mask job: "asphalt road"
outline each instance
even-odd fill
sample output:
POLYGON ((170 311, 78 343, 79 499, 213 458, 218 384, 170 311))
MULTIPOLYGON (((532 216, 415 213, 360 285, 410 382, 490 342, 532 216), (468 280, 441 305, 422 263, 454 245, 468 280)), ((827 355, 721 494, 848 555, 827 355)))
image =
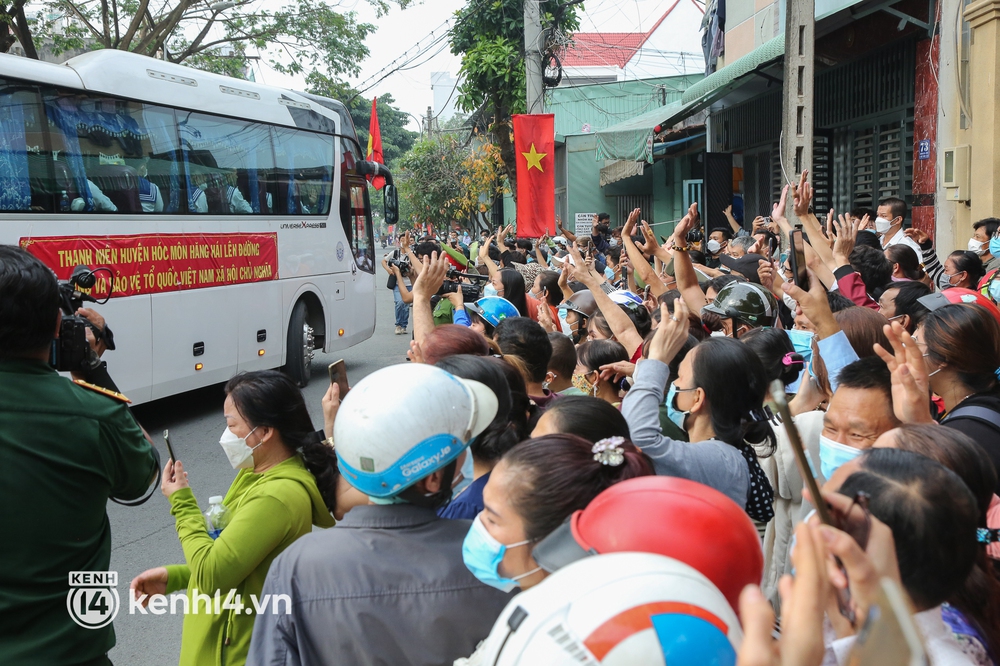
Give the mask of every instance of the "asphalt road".
MULTIPOLYGON (((158 492, 142 507, 128 508, 109 503, 108 509, 112 530, 111 569, 119 574, 120 609, 114 624, 118 643, 109 656, 116 665, 173 666, 178 665, 183 616, 129 613, 128 582, 147 568, 184 561, 167 500, 158 492)), ((161 435, 164 428, 169 428, 171 443, 178 458, 184 462, 191 486, 203 510, 207 509, 210 495, 224 495, 236 475, 217 442, 226 426, 222 410, 224 396, 221 384, 136 407, 136 415, 157 444, 163 460, 168 459, 161 435)), ((303 391, 317 429, 322 426, 321 398, 328 386, 327 364, 343 358, 352 384, 371 372, 391 364, 404 362, 410 336, 394 336, 393 293, 384 288, 385 275, 381 271, 376 280, 376 328, 372 338, 348 350, 331 354, 317 353, 313 365, 311 382, 303 391)))

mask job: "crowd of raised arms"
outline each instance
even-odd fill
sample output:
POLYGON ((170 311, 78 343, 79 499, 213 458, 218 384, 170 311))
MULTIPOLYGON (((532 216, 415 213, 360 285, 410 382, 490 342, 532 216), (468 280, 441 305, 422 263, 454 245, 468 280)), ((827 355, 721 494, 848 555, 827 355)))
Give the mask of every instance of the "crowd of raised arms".
MULTIPOLYGON (((727 208, 728 228, 703 229, 695 203, 661 244, 637 208, 615 229, 606 215, 596 216, 590 233, 513 239, 513 231, 403 235, 383 264, 397 299, 395 333, 413 332, 407 358, 368 375, 349 389, 332 382, 322 401, 323 430, 315 430, 300 390, 279 371, 240 373, 227 383, 221 448, 238 474, 222 502, 229 512, 226 524, 206 525, 181 460, 166 462, 162 483, 187 561, 128 574, 135 600, 184 590, 196 609, 202 594, 287 600, 287 613, 253 607, 184 616, 181 665, 460 664, 724 664, 757 665, 885 664, 1000 665, 1000 400, 999 219, 979 220, 967 248, 939 257, 928 234, 906 225, 907 204, 893 197, 868 210, 813 215, 806 173, 762 216, 742 226, 727 208)), ((52 273, 22 250, 1 248, 0 259, 23 284, 47 285, 52 273)))

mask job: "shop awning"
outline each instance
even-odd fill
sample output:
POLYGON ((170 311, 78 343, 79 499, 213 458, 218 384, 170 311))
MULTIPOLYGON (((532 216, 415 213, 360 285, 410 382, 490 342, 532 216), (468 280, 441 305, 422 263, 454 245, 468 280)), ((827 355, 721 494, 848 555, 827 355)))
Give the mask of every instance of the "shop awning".
POLYGON ((679 101, 650 111, 597 132, 597 143, 596 156, 598 160, 653 161, 654 127, 666 129, 710 105, 717 99, 741 85, 743 78, 781 58, 784 53, 784 36, 780 35, 690 87, 679 101))
POLYGON ((596 154, 597 160, 621 160, 635 162, 653 162, 653 146, 654 128, 661 125, 665 130, 689 115, 687 106, 681 102, 674 102, 645 113, 597 132, 596 154))
POLYGON ((782 58, 784 54, 784 35, 779 35, 747 54, 691 86, 682 96, 682 104, 688 105, 693 113, 705 107, 732 90, 742 85, 741 79, 782 58))

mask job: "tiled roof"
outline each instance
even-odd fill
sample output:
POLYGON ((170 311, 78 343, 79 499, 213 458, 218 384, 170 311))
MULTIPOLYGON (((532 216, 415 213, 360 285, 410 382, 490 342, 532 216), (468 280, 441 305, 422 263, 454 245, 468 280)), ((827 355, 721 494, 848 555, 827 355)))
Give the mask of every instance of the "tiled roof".
POLYGON ((604 66, 614 66, 623 68, 649 36, 645 33, 575 33, 573 37, 573 43, 560 58, 562 65, 569 67, 604 66))
POLYGON ((675 0, 647 33, 618 33, 612 32, 590 33, 577 33, 573 35, 573 43, 560 57, 562 65, 570 67, 605 66, 614 66, 623 68, 645 42, 660 26, 666 18, 682 0, 675 0))

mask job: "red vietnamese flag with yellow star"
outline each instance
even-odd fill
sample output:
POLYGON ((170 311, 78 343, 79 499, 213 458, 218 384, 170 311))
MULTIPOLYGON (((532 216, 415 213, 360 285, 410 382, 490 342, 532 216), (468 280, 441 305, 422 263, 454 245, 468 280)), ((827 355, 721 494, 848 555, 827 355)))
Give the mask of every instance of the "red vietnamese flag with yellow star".
POLYGON ((513 116, 514 143, 515 147, 517 188, 517 238, 537 238, 546 233, 555 234, 555 176, 554 114, 523 114, 513 116))

